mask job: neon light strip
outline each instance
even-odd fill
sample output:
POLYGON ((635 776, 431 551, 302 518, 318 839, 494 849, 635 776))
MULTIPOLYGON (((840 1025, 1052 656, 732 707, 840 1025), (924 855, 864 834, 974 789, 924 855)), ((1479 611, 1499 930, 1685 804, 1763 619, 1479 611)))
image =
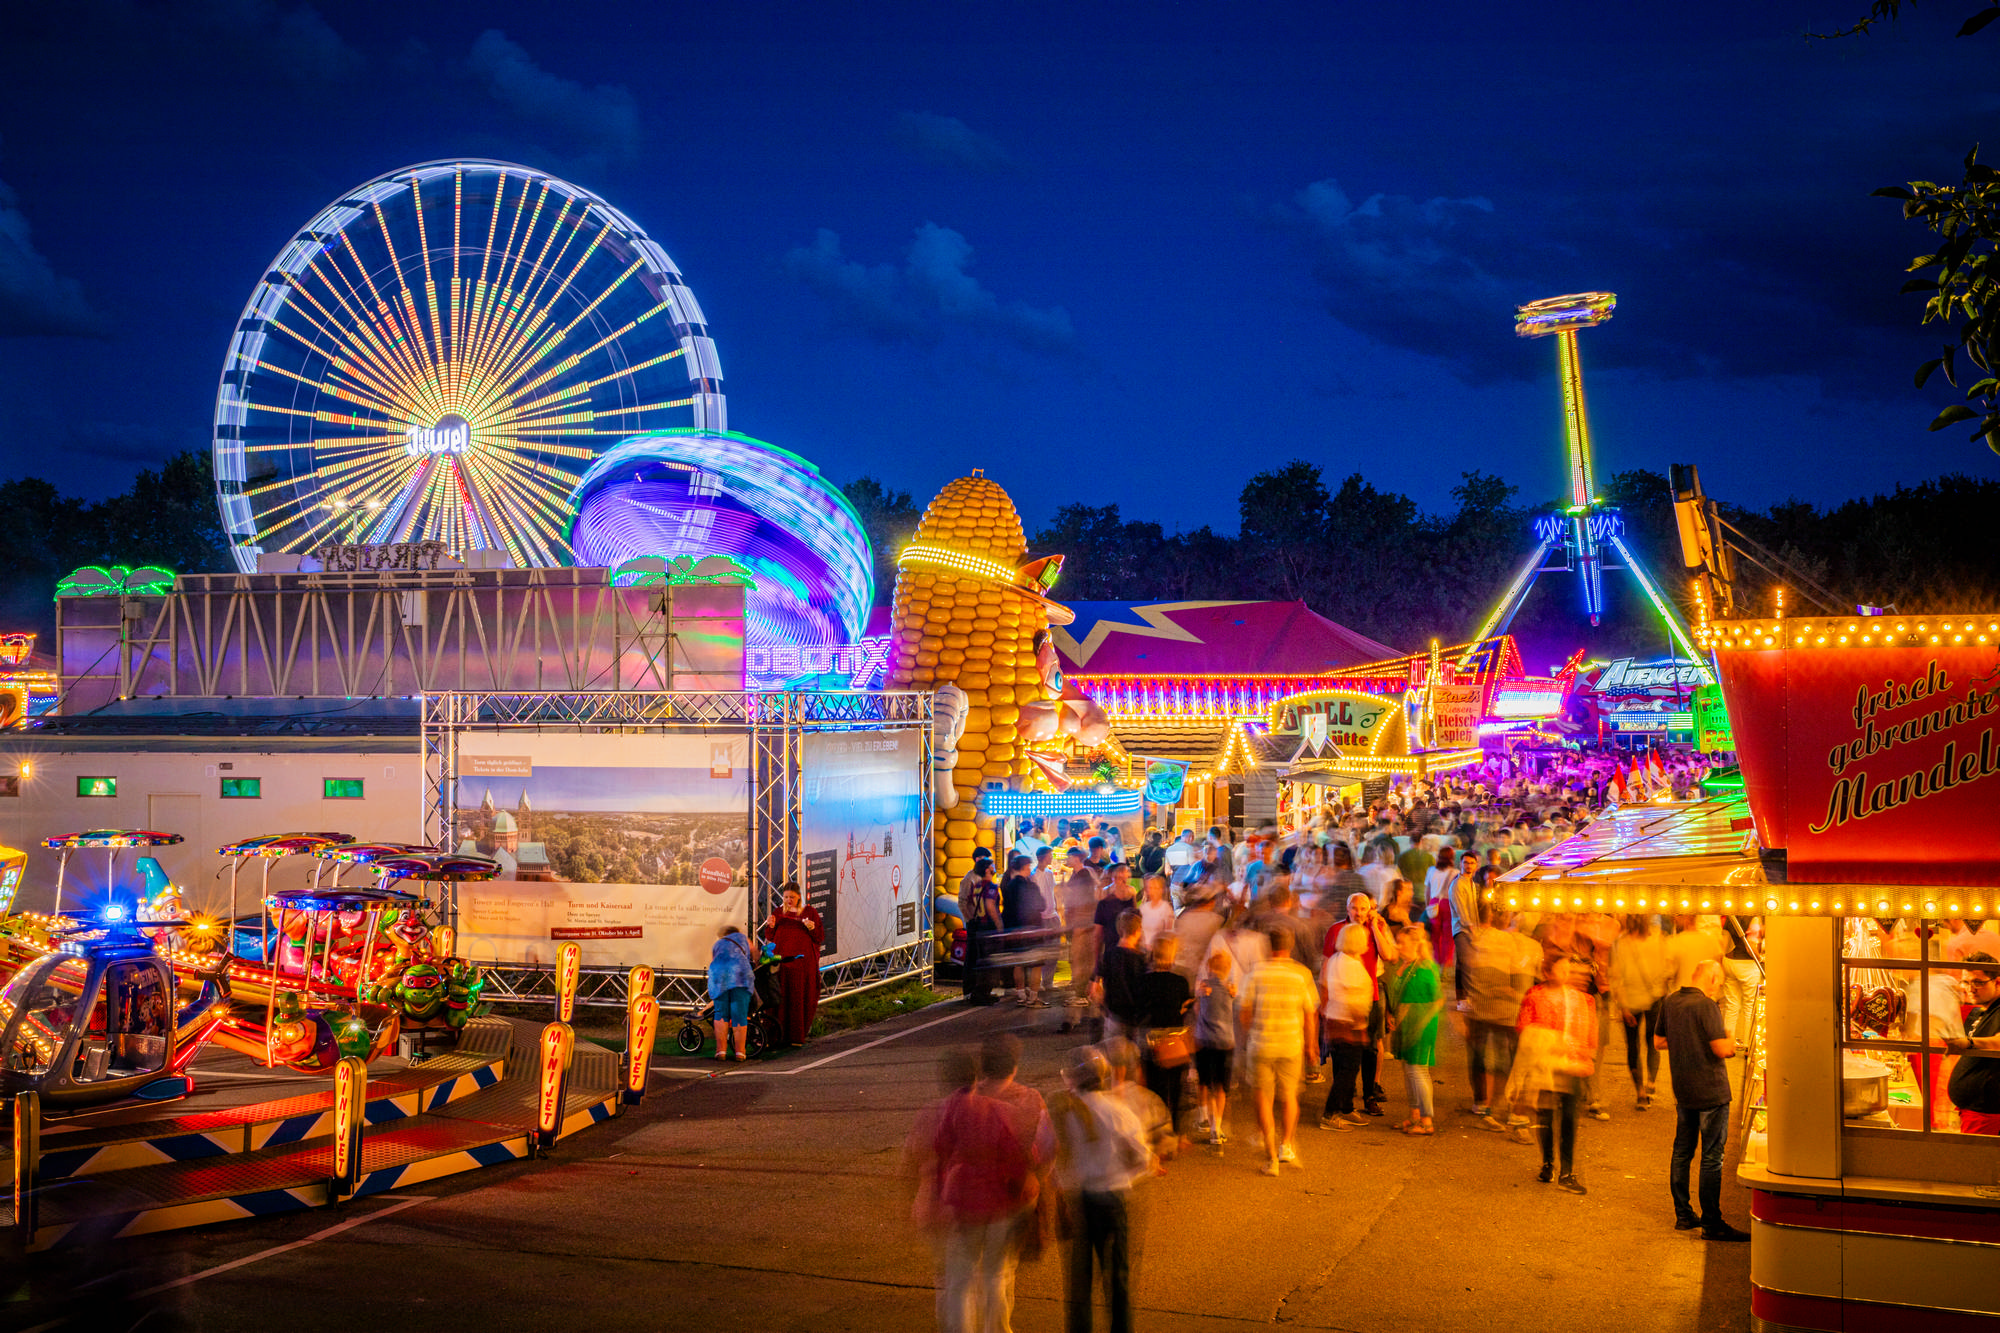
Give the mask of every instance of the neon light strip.
POLYGON ((980 796, 981 813, 989 816, 1046 817, 1128 814, 1137 814, 1142 810, 1143 792, 1138 789, 1121 789, 1109 795, 1092 792, 1045 793, 1029 792, 988 792, 980 796))
POLYGON ((982 557, 941 547, 913 543, 905 547, 898 560, 899 567, 915 564, 936 566, 1019 587, 1018 571, 1011 566, 982 557))
POLYGON ((1545 539, 1521 568, 1457 662, 1457 666, 1462 669, 1470 663, 1478 647, 1490 637, 1509 609, 1518 603, 1554 543, 1545 539))
POLYGON ((1622 537, 1614 534, 1611 540, 1633 575, 1654 605, 1665 623, 1674 642, 1693 665, 1702 665, 1708 660, 1694 648, 1676 613, 1664 599, 1624 541, 1622 537))

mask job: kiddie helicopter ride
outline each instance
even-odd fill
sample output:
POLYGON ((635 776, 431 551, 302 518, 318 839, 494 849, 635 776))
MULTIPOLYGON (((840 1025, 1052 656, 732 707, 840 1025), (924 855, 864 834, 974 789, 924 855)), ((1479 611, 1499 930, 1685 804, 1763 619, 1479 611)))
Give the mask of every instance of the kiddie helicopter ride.
MULTIPOLYGON (((156 920, 158 896, 131 912, 116 893, 94 916, 21 914, 0 921, 16 973, 0 990, 1 1090, 12 1103, 8 1198, 16 1244, 34 1250, 313 1207, 538 1153, 642 1096, 657 1014, 649 975, 632 977, 628 1062, 599 1046, 577 1050, 568 1026, 578 968, 570 966, 551 1025, 480 1015, 478 969, 452 956, 451 929, 425 923, 438 905, 398 887, 491 879, 499 867, 489 859, 396 844, 326 843, 326 835, 280 835, 292 848, 259 855, 316 855, 315 887, 268 894, 255 959, 162 944, 168 937, 205 942, 215 934, 185 920, 156 920), (196 1092, 190 1063, 206 1042, 299 1074, 307 1091, 270 1101, 230 1104, 245 1091, 224 1068, 212 1070, 217 1086, 196 1092), (390 1053, 410 1030, 456 1040, 450 1052, 405 1062, 390 1053), (340 885, 341 873, 360 867, 378 877, 370 886, 340 885), (182 1098, 168 1117, 146 1099, 182 1098), (191 991, 195 999, 173 1016, 173 997, 191 991)), ((173 835, 105 831, 57 848, 159 845, 173 835)))

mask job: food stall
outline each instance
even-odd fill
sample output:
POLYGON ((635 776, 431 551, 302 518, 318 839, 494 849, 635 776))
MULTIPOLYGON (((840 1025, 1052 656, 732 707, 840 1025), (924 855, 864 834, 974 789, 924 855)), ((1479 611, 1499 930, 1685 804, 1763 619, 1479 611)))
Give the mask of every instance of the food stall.
POLYGON ((1751 1191, 1752 1311, 1761 1330, 2000 1330, 2000 1135, 1953 1100, 1954 1076, 1963 1061, 2000 1058, 1964 1048, 1966 1021, 1977 996, 1991 999, 1977 955, 2000 956, 2000 699, 2000 614, 1719 621, 1708 632, 1741 761, 1744 790, 1686 804, 1627 807, 1499 880, 1494 895, 1520 909, 1761 915, 1766 983, 1759 1034, 1743 1077, 1750 1132, 1737 1178, 1751 1191))

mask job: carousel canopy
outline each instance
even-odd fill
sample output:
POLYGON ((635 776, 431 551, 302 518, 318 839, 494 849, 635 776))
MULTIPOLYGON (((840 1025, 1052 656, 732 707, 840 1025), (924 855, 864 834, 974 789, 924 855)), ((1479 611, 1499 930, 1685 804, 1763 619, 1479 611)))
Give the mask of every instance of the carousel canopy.
POLYGON ((42 845, 47 848, 61 850, 86 848, 113 849, 160 846, 178 844, 183 841, 182 835, 150 830, 94 830, 43 839, 42 845))

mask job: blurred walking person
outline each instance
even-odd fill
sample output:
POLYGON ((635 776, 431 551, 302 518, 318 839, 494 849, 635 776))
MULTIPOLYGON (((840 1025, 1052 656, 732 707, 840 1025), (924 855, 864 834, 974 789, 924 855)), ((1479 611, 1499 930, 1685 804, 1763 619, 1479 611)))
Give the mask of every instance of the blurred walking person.
POLYGON ((1661 1006, 1672 982, 1672 967, 1655 917, 1632 916, 1611 951, 1611 996, 1622 1018, 1628 1067, 1636 1091, 1636 1110, 1648 1110, 1655 1094, 1661 1049, 1657 1044, 1661 1006))
POLYGON ((1367 1118, 1355 1111, 1356 1085, 1362 1074, 1363 1054, 1367 1044, 1374 985, 1360 958, 1369 940, 1366 927, 1350 924, 1341 928, 1333 938, 1334 946, 1322 968, 1322 987, 1325 997, 1321 1012, 1322 1030, 1329 1053, 1329 1092, 1319 1123, 1320 1128, 1347 1132, 1368 1124, 1367 1118))
POLYGON ((1095 873, 1087 866, 1083 849, 1070 847, 1065 856, 1065 874, 1058 887, 1057 898, 1069 943, 1070 987, 1063 1030, 1068 1031, 1083 1023, 1089 1011, 1089 996, 1095 976, 1099 950, 1094 916, 1099 898, 1099 886, 1095 873))
POLYGON ((1313 1037, 1319 999, 1313 975, 1291 957, 1292 933, 1280 927, 1268 932, 1270 956, 1253 971, 1244 994, 1243 1007, 1248 1035, 1249 1061, 1259 1123, 1267 1155, 1265 1176, 1278 1176, 1281 1163, 1301 1166, 1294 1141, 1298 1116, 1297 1091, 1308 1043, 1313 1037))
POLYGON ((1519 1018, 1520 1058, 1528 1061, 1528 1086, 1538 1095, 1537 1135, 1543 1161, 1537 1180, 1558 1182, 1565 1190, 1580 1195, 1588 1192, 1574 1168, 1583 1079, 1591 1072, 1596 1030, 1595 1002, 1579 986, 1574 961, 1566 955, 1555 955, 1547 961, 1546 979, 1528 992, 1519 1018))
POLYGON ((1467 1021, 1466 1048, 1473 1114, 1483 1118, 1487 1127, 1504 1132, 1529 1125, 1529 1119, 1512 1115, 1515 1098, 1507 1089, 1516 1060, 1518 1023, 1523 999, 1540 974, 1543 954, 1536 942, 1502 927, 1506 911, 1491 903, 1482 905, 1481 922, 1474 932, 1466 961, 1467 996, 1458 1005, 1467 1021))
POLYGON ((1092 1333, 1096 1275, 1102 1273, 1111 1333, 1130 1333, 1132 1326, 1129 1289, 1131 1245, 1129 1196, 1132 1185, 1153 1165, 1142 1127, 1127 1107, 1105 1090, 1112 1076, 1106 1060, 1093 1048, 1084 1048, 1065 1072, 1065 1090, 1050 1097, 1048 1107, 1057 1145, 1054 1179, 1066 1198, 1071 1219, 1066 1298, 1067 1333, 1092 1333))
POLYGON ((920 1111, 905 1142, 902 1171, 913 1192, 912 1221, 930 1239, 936 1272, 937 1289, 936 1308, 938 1325, 941 1330, 959 1326, 950 1313, 949 1285, 946 1278, 946 1238, 949 1233, 948 1220, 941 1201, 942 1185, 936 1135, 944 1116, 956 1098, 970 1094, 978 1077, 977 1063, 971 1052, 952 1048, 941 1059, 939 1071, 942 1099, 920 1111))
POLYGON ((1189 979, 1174 967, 1178 942, 1175 935, 1166 932, 1152 942, 1150 968, 1140 982, 1140 997, 1144 1013, 1144 1077, 1146 1086, 1166 1105, 1171 1133, 1183 1143, 1181 1101, 1186 1072, 1195 1051, 1189 1016, 1194 1003, 1189 979))
POLYGON ((1038 1185, 1033 1152, 1015 1128, 1013 1105, 982 1094, 975 1089, 948 1098, 932 1141, 938 1187, 938 1214, 944 1226, 944 1289, 939 1324, 944 1333, 1010 1333, 1017 1230, 1023 1214, 1034 1207, 1038 1185))
POLYGON ((1227 1140, 1227 1102, 1236 1042, 1235 1015, 1238 990, 1233 956, 1225 947, 1215 947, 1195 984, 1194 1062, 1202 1109, 1208 1125, 1208 1143, 1219 1153, 1227 1140))

